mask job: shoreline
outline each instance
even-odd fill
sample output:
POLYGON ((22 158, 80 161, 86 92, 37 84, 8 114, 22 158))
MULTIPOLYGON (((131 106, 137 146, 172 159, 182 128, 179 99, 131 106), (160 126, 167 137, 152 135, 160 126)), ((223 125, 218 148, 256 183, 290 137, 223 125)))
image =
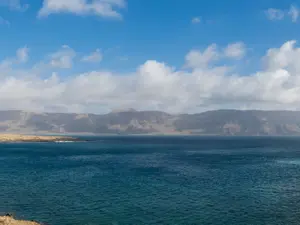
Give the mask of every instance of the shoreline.
POLYGON ((77 142, 82 141, 78 138, 67 136, 54 136, 36 135, 32 135, 14 134, 0 134, 0 143, 28 143, 37 142, 35 143, 44 142, 77 142))

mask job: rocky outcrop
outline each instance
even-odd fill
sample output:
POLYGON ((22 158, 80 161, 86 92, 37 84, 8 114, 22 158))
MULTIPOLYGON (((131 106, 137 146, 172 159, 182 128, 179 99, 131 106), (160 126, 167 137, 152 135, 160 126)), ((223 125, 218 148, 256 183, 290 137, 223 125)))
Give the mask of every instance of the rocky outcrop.
POLYGON ((0 216, 0 225, 42 225, 38 223, 33 221, 29 221, 17 220, 10 216, 0 216))

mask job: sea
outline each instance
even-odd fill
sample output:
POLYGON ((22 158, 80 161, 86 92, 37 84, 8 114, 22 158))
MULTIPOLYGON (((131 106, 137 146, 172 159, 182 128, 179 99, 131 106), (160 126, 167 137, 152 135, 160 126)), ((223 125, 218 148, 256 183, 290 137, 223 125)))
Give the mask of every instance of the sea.
POLYGON ((183 136, 107 136, 103 137, 85 137, 89 142, 69 143, 20 143, 0 144, 0 214, 11 213, 17 218, 35 220, 51 225, 156 225, 160 224, 173 225, 291 225, 300 224, 300 138, 296 137, 205 137, 183 136))

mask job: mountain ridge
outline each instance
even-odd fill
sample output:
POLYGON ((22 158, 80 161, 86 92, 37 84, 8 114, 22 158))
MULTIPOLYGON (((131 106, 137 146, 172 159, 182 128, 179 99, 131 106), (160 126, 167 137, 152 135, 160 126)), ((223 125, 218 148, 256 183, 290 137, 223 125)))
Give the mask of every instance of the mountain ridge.
POLYGON ((166 134, 191 135, 245 135, 250 136, 273 135, 300 135, 300 111, 287 111, 283 110, 279 111, 245 110, 237 110, 225 109, 215 110, 192 114, 171 114, 160 111, 138 111, 131 109, 127 110, 114 111, 106 114, 74 113, 61 113, 33 112, 18 110, 7 110, 0 111, 0 132, 5 133, 36 133, 34 134, 49 133, 66 134, 70 133, 79 134, 166 134))

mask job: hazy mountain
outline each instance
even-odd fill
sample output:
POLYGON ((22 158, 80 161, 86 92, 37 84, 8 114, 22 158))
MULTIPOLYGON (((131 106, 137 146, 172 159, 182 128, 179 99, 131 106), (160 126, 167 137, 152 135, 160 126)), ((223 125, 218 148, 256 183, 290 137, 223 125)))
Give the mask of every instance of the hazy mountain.
POLYGON ((107 134, 187 134, 210 135, 300 135, 300 112, 290 111, 252 111, 224 110, 212 111, 196 114, 190 114, 172 115, 164 112, 154 111, 137 111, 131 109, 127 110, 119 110, 105 115, 85 114, 43 113, 37 113, 22 111, 0 111, 0 132, 19 133, 84 133, 107 134))

